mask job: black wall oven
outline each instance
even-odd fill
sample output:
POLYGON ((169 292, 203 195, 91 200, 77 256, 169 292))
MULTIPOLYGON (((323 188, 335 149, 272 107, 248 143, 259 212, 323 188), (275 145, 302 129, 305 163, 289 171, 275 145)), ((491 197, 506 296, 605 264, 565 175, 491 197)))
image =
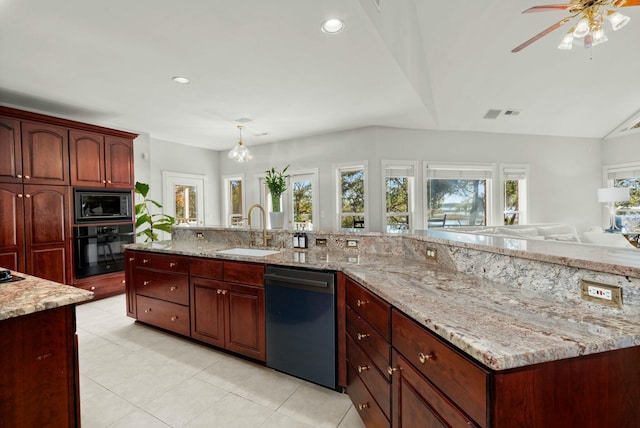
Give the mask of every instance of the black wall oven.
POLYGON ((74 262, 75 275, 77 279, 124 270, 124 250, 123 245, 134 243, 135 239, 135 230, 133 224, 116 224, 102 225, 94 224, 74 227, 74 262))
POLYGON ((74 219, 76 224, 89 223, 124 222, 133 221, 133 215, 132 194, 130 190, 83 189, 74 189, 74 219))

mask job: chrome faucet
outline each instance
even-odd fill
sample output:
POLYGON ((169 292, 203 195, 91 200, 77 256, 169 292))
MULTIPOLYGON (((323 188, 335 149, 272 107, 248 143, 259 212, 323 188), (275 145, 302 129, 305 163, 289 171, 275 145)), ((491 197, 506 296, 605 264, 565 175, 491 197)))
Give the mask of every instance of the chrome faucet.
MULTIPOLYGON (((262 206, 258 204, 254 204, 249 208, 247 218, 248 216, 248 224, 250 232, 251 230, 251 215, 254 208, 260 209, 262 213, 263 237, 263 242, 262 246, 267 247, 268 245, 268 241, 272 239, 271 235, 267 233, 266 224, 267 219, 265 210, 262 206)), ((250 236, 250 243, 252 246, 255 242, 250 236)))

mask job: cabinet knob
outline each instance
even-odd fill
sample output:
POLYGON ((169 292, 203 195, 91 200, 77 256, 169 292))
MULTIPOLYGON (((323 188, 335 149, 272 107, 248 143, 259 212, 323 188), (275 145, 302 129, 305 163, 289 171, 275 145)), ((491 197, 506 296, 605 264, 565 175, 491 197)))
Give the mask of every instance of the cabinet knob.
POLYGON ((227 294, 227 290, 222 290, 222 294, 225 295, 227 294))
POLYGON ((25 198, 29 198, 32 196, 29 194, 24 195, 27 197, 25 198))
POLYGON ((126 280, 124 279, 120 282, 123 284, 127 283, 126 282, 126 280))
POLYGON ((419 360, 421 364, 424 364, 426 361, 431 360, 435 360, 435 354, 433 353, 423 354, 425 353, 420 352, 418 355, 419 360))
POLYGON ((30 176, 29 175, 25 175, 24 178, 26 179, 30 179, 30 176))
POLYGON ((177 290, 178 287, 176 286, 171 286, 170 288, 170 292, 171 290, 172 292, 177 290))
POLYGON ((130 257, 129 260, 131 262, 135 261, 135 258, 134 257, 130 257))
POLYGON ((149 262, 149 260, 147 259, 143 259, 143 264, 145 264, 149 262))
POLYGON ((150 281, 145 280, 144 282, 143 280, 143 285, 145 286, 151 283, 150 282, 150 281))
POLYGON ((173 268, 174 267, 178 264, 175 262, 170 262, 169 266, 173 268))
POLYGON ((106 184, 106 180, 102 180, 102 183, 105 184, 106 184))
POLYGON ((178 316, 173 316, 169 319, 173 322, 176 322, 174 321, 178 320, 178 316))
POLYGON ((24 177, 20 174, 19 174, 15 177, 19 178, 23 178, 24 177))
POLYGON ((388 366, 387 369, 387 374, 388 372, 389 376, 392 376, 394 372, 398 370, 399 369, 388 366))
POLYGON ((92 286, 90 287, 91 291, 93 291, 97 288, 94 286, 92 286))
POLYGON ((357 306, 359 307, 363 306, 369 302, 365 300, 359 300, 359 298, 356 302, 357 306))
POLYGON ((222 292, 222 290, 221 289, 217 289, 216 293, 217 291, 217 294, 221 294, 222 292))
POLYGON ((370 336, 370 334, 362 333, 357 333, 357 339, 360 341, 370 336))
POLYGON ((112 182, 112 180, 107 180, 107 183, 111 184, 112 182))
POLYGON ((21 194, 16 195, 19 197, 17 198, 23 198, 23 196, 25 195, 21 194))
POLYGON ((362 411, 370 407, 370 405, 367 401, 367 403, 358 404, 357 408, 362 411))
POLYGON ((361 373, 370 369, 370 367, 366 365, 364 366, 358 366, 357 369, 358 372, 361 373))
POLYGON ((147 309, 146 310, 145 308, 144 313, 148 313, 152 311, 152 309, 150 308, 147 309))

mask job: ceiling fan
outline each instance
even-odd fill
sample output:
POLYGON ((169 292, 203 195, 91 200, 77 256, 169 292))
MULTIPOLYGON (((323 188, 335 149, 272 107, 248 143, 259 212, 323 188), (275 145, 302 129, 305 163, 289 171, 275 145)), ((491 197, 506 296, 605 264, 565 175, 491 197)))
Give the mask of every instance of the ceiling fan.
POLYGON ((607 41, 606 35, 604 35, 603 26, 604 19, 609 20, 614 30, 621 28, 629 22, 630 18, 619 13, 615 9, 622 7, 635 6, 640 6, 640 0, 572 0, 567 4, 545 5, 535 6, 523 11, 523 13, 554 11, 567 11, 571 15, 564 18, 513 49, 511 52, 516 53, 530 45, 534 42, 574 19, 580 17, 576 25, 572 27, 558 47, 560 49, 571 49, 574 38, 584 38, 584 45, 588 48, 607 41))

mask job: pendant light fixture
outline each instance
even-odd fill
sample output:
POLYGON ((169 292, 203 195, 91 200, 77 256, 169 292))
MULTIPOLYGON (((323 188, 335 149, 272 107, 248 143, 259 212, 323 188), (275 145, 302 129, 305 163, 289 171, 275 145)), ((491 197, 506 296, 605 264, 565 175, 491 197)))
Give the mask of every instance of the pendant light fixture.
POLYGON ((252 153, 249 150, 244 144, 242 140, 242 130, 243 126, 238 124, 239 134, 240 136, 239 141, 235 147, 228 153, 228 158, 232 159, 239 163, 243 163, 248 161, 252 159, 253 157, 252 153))

